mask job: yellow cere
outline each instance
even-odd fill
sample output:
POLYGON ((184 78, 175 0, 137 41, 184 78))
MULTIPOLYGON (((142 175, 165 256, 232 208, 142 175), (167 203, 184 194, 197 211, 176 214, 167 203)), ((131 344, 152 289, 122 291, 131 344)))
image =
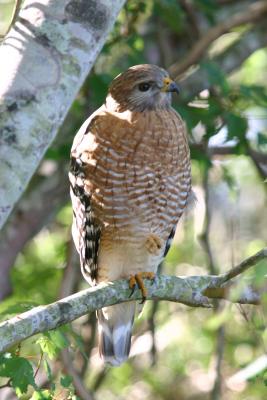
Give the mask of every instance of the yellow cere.
POLYGON ((162 89, 164 91, 166 91, 171 83, 173 82, 171 78, 167 77, 166 76, 163 80, 164 86, 162 89))

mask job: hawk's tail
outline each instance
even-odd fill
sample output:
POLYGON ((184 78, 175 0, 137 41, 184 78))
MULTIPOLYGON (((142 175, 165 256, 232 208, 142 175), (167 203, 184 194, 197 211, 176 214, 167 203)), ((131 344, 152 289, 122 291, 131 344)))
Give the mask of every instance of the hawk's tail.
POLYGON ((134 319, 135 309, 135 302, 130 302, 107 307, 97 311, 99 336, 99 351, 101 356, 105 362, 114 366, 118 366, 122 363, 127 360, 130 351, 131 341, 132 327, 134 319))

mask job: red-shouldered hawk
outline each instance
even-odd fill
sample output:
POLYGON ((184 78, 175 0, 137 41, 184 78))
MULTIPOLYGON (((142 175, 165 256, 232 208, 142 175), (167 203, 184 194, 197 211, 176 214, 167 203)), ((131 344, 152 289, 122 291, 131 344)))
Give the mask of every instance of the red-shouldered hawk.
MULTIPOLYGON (((81 269, 85 279, 94 284, 104 281, 112 281, 123 278, 129 278, 131 288, 137 283, 145 299, 146 289, 143 285, 142 278, 153 278, 160 263, 168 252, 178 221, 186 206, 191 189, 191 179, 190 156, 185 126, 180 116, 171 106, 171 92, 178 92, 178 87, 165 70, 154 65, 135 65, 116 77, 111 83, 105 103, 86 120, 75 137, 71 153, 71 166, 70 170, 71 196, 73 207, 73 238, 80 257, 81 269)), ((104 361, 113 365, 119 365, 127 359, 130 350, 131 334, 136 305, 135 301, 104 308, 97 312, 99 327, 99 349, 104 361)))

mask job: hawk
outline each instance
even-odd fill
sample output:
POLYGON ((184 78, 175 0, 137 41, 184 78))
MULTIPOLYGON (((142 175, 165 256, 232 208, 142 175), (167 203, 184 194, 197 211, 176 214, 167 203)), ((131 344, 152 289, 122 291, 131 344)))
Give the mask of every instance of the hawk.
MULTIPOLYGON (((178 87, 165 70, 154 65, 145 64, 131 67, 112 81, 104 104, 85 121, 75 137, 71 152, 70 180, 73 211, 73 223, 72 232, 75 245, 80 256, 81 271, 86 280, 93 285, 101 282, 127 278, 132 289, 137 284, 141 290, 145 301, 147 292, 143 282, 143 277, 153 279, 159 265, 168 252, 178 222, 187 204, 191 189, 191 177, 190 156, 185 126, 180 116, 171 106, 172 92, 178 92, 178 87)), ((97 311, 99 330, 99 351, 105 362, 114 365, 119 365, 127 359, 130 350, 131 334, 136 306, 136 301, 110 306, 97 311)))

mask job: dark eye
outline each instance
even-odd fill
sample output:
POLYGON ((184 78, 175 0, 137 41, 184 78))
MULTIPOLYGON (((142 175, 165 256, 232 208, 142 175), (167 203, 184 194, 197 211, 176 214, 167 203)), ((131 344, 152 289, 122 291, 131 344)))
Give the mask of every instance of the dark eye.
POLYGON ((144 92, 149 90, 151 86, 149 83, 145 82, 144 83, 140 83, 138 87, 140 91, 144 92))

